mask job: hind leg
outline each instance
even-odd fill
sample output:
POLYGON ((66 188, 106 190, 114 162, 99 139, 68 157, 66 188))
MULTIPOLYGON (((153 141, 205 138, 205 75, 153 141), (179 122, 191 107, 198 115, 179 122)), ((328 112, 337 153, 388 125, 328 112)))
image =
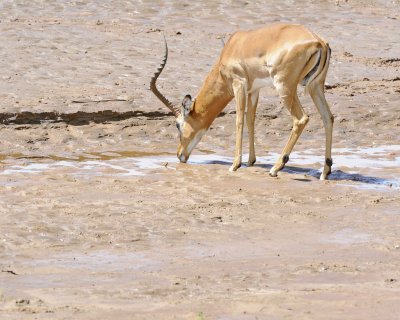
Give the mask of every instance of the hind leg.
POLYGON ((310 95, 320 114, 322 118, 325 130, 326 141, 325 152, 325 162, 323 171, 320 177, 321 180, 325 180, 331 172, 332 160, 331 154, 332 142, 332 138, 333 126, 334 118, 331 112, 328 104, 325 98, 323 86, 319 83, 309 88, 310 95))
POLYGON ((282 170, 289 159, 289 156, 302 132, 308 122, 309 118, 305 113, 302 107, 298 98, 296 90, 298 88, 293 88, 293 90, 286 89, 283 93, 281 89, 279 92, 281 97, 282 104, 283 103, 291 113, 293 120, 293 125, 291 133, 289 139, 282 152, 278 160, 275 164, 270 171, 270 175, 275 177, 280 170, 282 170))

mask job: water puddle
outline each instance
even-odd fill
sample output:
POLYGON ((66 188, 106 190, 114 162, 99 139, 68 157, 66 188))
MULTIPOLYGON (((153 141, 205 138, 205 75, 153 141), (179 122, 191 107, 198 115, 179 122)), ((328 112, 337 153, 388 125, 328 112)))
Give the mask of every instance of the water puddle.
POLYGON ((80 175, 87 175, 94 176, 105 175, 128 176, 141 176, 146 174, 146 170, 159 168, 166 165, 169 162, 177 162, 176 156, 167 156, 162 153, 134 152, 107 152, 105 153, 93 153, 81 155, 74 157, 51 156, 45 157, 26 157, 20 156, 13 158, 12 156, 6 157, 3 156, 3 163, 13 163, 13 160, 24 160, 25 163, 18 165, 11 165, 2 172, 0 172, 0 175, 12 175, 17 173, 34 174, 41 173, 45 171, 65 169, 73 169, 74 173, 80 175))
MULTIPOLYGON (((387 145, 389 146, 384 146, 364 148, 337 148, 332 150, 334 164, 336 167, 359 168, 369 168, 373 169, 386 168, 396 168, 400 166, 400 145, 387 145)), ((291 160, 295 159, 302 160, 304 164, 308 164, 317 163, 321 161, 320 157, 313 156, 317 152, 314 150, 308 150, 297 153, 293 153, 290 158, 291 160)))
MULTIPOLYGON (((400 181, 397 174, 400 167, 400 145, 389 145, 385 146, 364 148, 337 148, 332 151, 334 164, 332 173, 329 178, 330 180, 343 181, 349 181, 360 182, 356 185, 348 184, 347 186, 355 187, 361 189, 375 190, 387 187, 400 188, 400 181), (391 176, 386 178, 380 177, 385 170, 385 176, 391 176)), ((292 154, 290 160, 307 165, 321 163, 321 158, 315 156, 317 150, 309 150, 292 154)), ((305 171, 305 174, 318 178, 320 174, 320 170, 311 170, 305 171)), ((299 169, 297 168, 293 170, 287 170, 295 174, 299 169)))
MULTIPOLYGON (((0 174, 4 176, 18 174, 36 174, 48 171, 70 170, 73 174, 91 176, 142 176, 148 174, 154 170, 165 168, 176 171, 176 166, 179 162, 175 155, 166 153, 128 152, 106 152, 104 153, 93 153, 69 157, 56 156, 42 157, 26 157, 19 155, 0 156, 0 160, 3 165, 3 170, 0 174)), ((391 145, 371 148, 341 148, 333 150, 334 167, 330 179, 335 180, 360 182, 356 185, 350 184, 348 185, 366 189, 374 189, 382 187, 400 188, 400 181, 393 175, 400 166, 400 145, 391 145), (381 177, 383 172, 391 177, 381 177)), ((318 178, 321 171, 315 168, 322 165, 323 159, 323 150, 310 149, 305 151, 293 152, 290 157, 290 161, 284 171, 293 174, 301 174, 318 178)), ((230 166, 233 158, 208 152, 204 154, 190 156, 188 163, 198 165, 221 165, 230 166)), ((270 169, 280 155, 276 153, 270 153, 266 156, 257 158, 257 166, 270 169)), ((247 156, 244 155, 244 167, 247 156)))

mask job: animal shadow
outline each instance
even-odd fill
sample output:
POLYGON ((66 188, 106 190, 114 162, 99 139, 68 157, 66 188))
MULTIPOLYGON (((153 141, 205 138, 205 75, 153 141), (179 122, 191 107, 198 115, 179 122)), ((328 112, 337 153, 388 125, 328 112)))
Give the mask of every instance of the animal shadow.
MULTIPOLYGON (((400 181, 365 175, 357 173, 348 173, 341 170, 333 170, 329 176, 329 180, 338 181, 352 181, 361 183, 369 185, 375 185, 393 187, 400 187, 400 181)), ((301 174, 313 177, 318 179, 322 171, 308 168, 303 168, 288 166, 283 171, 294 174, 301 174)))
MULTIPOLYGON (((328 179, 334 181, 352 181, 357 182, 368 185, 374 186, 383 186, 399 188, 400 186, 400 181, 371 176, 364 175, 356 173, 348 173, 341 170, 333 170, 328 179)), ((321 171, 316 169, 299 167, 293 166, 286 166, 282 171, 290 174, 297 175, 303 175, 303 178, 293 178, 297 181, 306 182, 310 182, 314 180, 306 178, 311 177, 319 179, 321 171)), ((208 159, 200 163, 205 164, 211 164, 218 165, 231 166, 233 160, 229 158, 220 158, 218 159, 208 159)), ((272 168, 272 164, 260 163, 256 163, 255 166, 256 167, 262 168, 268 171, 272 168)), ((247 164, 244 160, 241 167, 246 169, 247 164)))

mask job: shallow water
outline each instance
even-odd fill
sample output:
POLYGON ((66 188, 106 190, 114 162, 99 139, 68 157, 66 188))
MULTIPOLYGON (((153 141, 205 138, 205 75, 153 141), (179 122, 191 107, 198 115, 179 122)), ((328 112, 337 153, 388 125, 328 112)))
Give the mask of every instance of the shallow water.
MULTIPOLYGON (((58 171, 62 169, 71 170, 73 174, 81 176, 117 176, 121 177, 146 175, 157 169, 164 168, 171 170, 176 170, 177 158, 173 155, 138 152, 108 152, 102 153, 88 154, 73 158, 54 156, 47 157, 40 159, 24 159, 21 154, 14 158, 2 156, 4 167, 0 175, 12 175, 17 173, 26 174, 38 174, 45 171, 58 171), (16 162, 24 162, 16 164, 16 162)), ((400 166, 400 145, 389 145, 370 148, 342 148, 333 150, 334 160, 333 172, 330 177, 331 180, 345 180, 359 182, 354 186, 366 189, 375 189, 381 187, 389 187, 400 188, 400 182, 397 177, 390 173, 400 166)), ((306 151, 293 152, 290 157, 290 162, 283 171, 292 174, 301 174, 318 178, 321 172, 315 167, 322 166, 323 156, 323 150, 310 149, 306 151)), ((188 163, 194 165, 221 165, 230 166, 234 158, 215 154, 199 154, 190 156, 188 163)), ((268 170, 280 156, 276 153, 270 153, 266 156, 257 158, 257 165, 268 170)), ((244 154, 244 167, 248 156, 244 154)))

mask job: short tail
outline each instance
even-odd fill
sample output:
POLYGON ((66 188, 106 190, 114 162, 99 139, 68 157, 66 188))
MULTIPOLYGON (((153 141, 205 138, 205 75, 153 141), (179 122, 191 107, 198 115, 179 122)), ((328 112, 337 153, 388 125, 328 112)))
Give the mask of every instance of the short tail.
POLYGON ((331 50, 328 43, 324 43, 324 44, 318 51, 319 58, 318 58, 317 62, 308 74, 303 78, 302 83, 305 87, 305 93, 309 93, 309 88, 314 84, 320 82, 324 82, 327 74, 331 55, 331 50))

